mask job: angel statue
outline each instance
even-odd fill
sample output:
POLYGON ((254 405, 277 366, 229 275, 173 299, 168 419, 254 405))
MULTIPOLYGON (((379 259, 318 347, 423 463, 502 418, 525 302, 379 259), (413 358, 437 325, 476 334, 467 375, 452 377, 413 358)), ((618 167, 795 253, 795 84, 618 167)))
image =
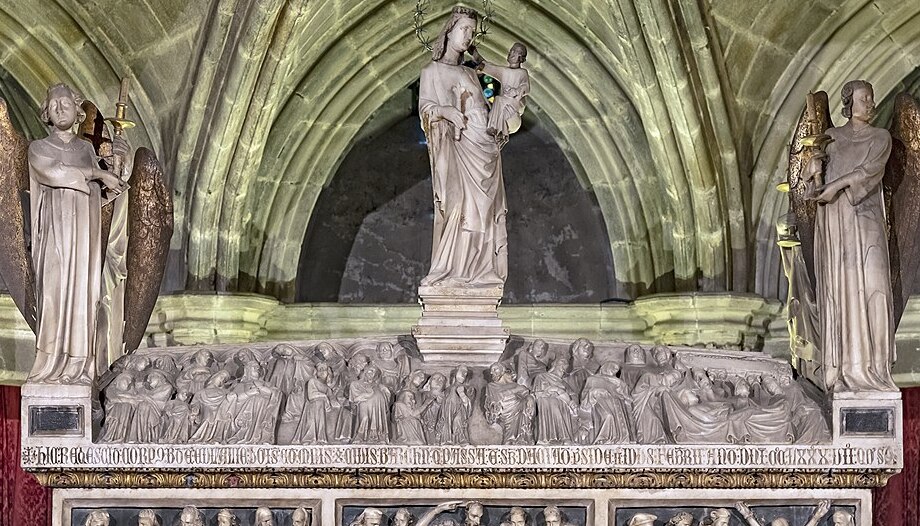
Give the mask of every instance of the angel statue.
POLYGON ((130 123, 122 118, 127 101, 126 83, 122 88, 113 132, 103 139, 105 123, 94 106, 65 83, 49 87, 41 109, 41 120, 49 127, 48 137, 27 143, 12 127, 5 102, 0 106, 0 207, 8 216, 0 228, 0 240, 7 248, 0 256, 0 271, 13 299, 36 334, 36 358, 28 381, 40 383, 90 385, 108 366, 111 358, 138 347, 158 293, 172 230, 172 205, 158 161, 151 151, 141 147, 132 161, 130 147, 120 131, 130 123), (29 192, 31 242, 27 242, 20 194, 29 192), (88 113, 96 117, 86 124, 93 133, 77 133, 88 113), (119 335, 114 345, 108 339, 112 333, 119 335), (133 188, 126 192, 129 177, 133 188), (124 266, 123 272, 113 266, 124 266))
POLYGON ((894 359, 894 331, 913 285, 920 240, 917 224, 920 217, 920 204, 898 196, 912 195, 920 177, 920 104, 905 94, 897 97, 891 132, 871 125, 876 112, 872 85, 862 79, 846 82, 841 91, 843 114, 848 120, 843 126, 832 127, 825 93, 811 94, 792 145, 789 168, 790 206, 803 247, 783 245, 784 269, 790 282, 790 316, 794 318, 793 350, 810 349, 800 355, 807 376, 828 392, 896 390, 889 368, 894 359), (905 286, 903 296, 895 296, 891 282, 905 286), (913 259, 914 265, 900 265, 913 259), (899 191, 888 200, 896 186, 899 191))

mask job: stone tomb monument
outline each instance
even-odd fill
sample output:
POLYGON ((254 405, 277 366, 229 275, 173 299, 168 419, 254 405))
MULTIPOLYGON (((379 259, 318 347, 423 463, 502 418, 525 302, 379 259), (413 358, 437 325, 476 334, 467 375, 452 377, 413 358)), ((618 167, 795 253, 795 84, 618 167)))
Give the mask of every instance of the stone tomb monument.
MULTIPOLYGON (((508 268, 500 151, 518 125, 529 88, 523 45, 510 49, 507 67, 486 63, 472 47, 478 25, 475 11, 456 7, 432 47, 432 61, 421 74, 420 109, 433 165, 435 216, 432 268, 419 290, 424 312, 413 336, 138 349, 168 246, 169 207, 136 209, 135 202, 159 204, 155 163, 135 161, 130 192, 148 192, 120 213, 129 148, 123 139, 111 141, 111 160, 72 133, 80 115, 80 97, 67 86, 52 86, 41 112, 52 134, 28 148, 3 125, 5 144, 28 157, 2 167, 1 204, 8 207, 27 166, 33 194, 74 210, 73 235, 65 239, 36 237, 28 255, 21 231, 3 231, 11 249, 0 267, 23 313, 36 329, 38 360, 23 395, 22 466, 54 490, 53 525, 218 525, 457 526, 870 525, 872 490, 903 467, 900 397, 889 374, 896 317, 883 238, 881 184, 892 136, 868 125, 874 104, 868 83, 847 83, 842 92, 847 126, 823 130, 812 99, 793 147, 789 186, 793 211, 803 210, 799 231, 814 234, 807 243, 784 231, 793 365, 757 352, 573 339, 511 338, 496 314, 508 268), (500 78, 505 90, 490 108, 476 79, 478 68, 500 78), (114 201, 110 233, 98 228, 110 197, 114 201), (145 266, 117 268, 123 247, 145 266), (79 284, 60 268, 85 264, 79 284), (117 217, 125 218, 127 245, 119 233, 117 217), (146 221, 132 223, 131 214, 144 212, 146 221), (856 247, 857 261, 839 248, 856 247), (464 65, 467 51, 480 63, 464 65), (137 177, 138 165, 154 175, 137 177)), ((124 88, 114 123, 116 140, 124 126, 124 88)), ((33 212, 32 221, 56 220, 33 212)))

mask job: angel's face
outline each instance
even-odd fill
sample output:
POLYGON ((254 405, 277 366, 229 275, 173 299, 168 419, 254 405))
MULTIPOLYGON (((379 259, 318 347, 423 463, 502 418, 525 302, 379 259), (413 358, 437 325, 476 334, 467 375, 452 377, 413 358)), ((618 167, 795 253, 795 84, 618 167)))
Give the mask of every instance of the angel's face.
POLYGON ((874 98, 872 90, 864 87, 859 87, 853 91, 852 108, 851 106, 852 118, 865 122, 870 122, 874 117, 876 113, 874 98))
POLYGON ((69 90, 63 88, 59 88, 52 91, 48 104, 48 117, 53 125, 60 130, 70 130, 76 122, 78 114, 78 109, 75 101, 69 90))

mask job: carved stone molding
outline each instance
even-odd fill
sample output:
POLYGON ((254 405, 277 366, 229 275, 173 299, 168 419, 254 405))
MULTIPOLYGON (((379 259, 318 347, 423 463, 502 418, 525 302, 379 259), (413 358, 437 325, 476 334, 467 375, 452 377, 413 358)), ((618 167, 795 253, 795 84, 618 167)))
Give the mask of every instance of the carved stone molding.
POLYGON ((368 489, 461 489, 466 488, 553 489, 641 489, 686 488, 717 489, 780 488, 871 488, 884 486, 895 472, 862 470, 823 472, 756 471, 734 470, 715 473, 676 471, 641 472, 633 470, 610 472, 531 472, 527 473, 443 471, 438 472, 416 471, 399 472, 307 471, 292 473, 266 472, 240 472, 86 471, 32 472, 42 485, 58 488, 341 488, 368 489))

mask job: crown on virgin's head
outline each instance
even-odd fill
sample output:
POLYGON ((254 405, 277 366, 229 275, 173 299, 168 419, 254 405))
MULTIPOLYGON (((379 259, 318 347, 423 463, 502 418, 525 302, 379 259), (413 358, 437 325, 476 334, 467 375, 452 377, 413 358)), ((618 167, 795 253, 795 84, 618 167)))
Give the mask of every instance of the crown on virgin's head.
POLYGON ((454 14, 458 14, 475 17, 478 17, 478 13, 474 9, 462 6, 455 6, 452 11, 454 14))

